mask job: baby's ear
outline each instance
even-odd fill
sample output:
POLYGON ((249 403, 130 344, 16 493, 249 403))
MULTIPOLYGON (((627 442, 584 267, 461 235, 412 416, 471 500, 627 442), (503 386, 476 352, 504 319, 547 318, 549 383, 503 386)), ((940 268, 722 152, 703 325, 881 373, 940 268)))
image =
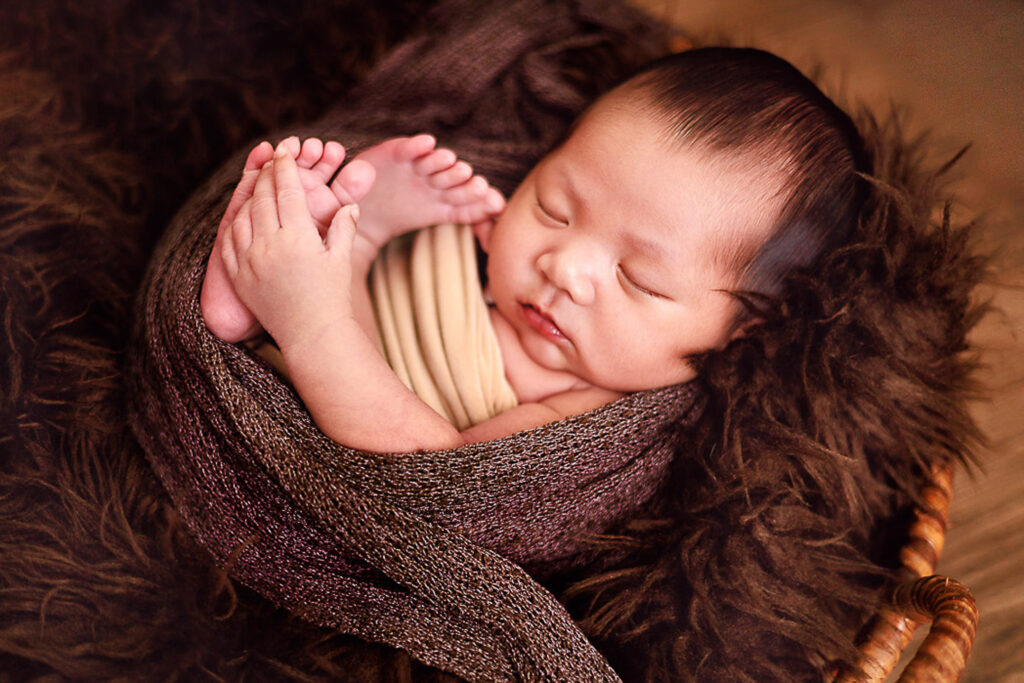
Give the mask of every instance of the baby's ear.
POLYGON ((489 253, 489 240, 494 228, 494 220, 487 220, 476 223, 471 226, 475 236, 479 242, 482 249, 485 253, 489 253))

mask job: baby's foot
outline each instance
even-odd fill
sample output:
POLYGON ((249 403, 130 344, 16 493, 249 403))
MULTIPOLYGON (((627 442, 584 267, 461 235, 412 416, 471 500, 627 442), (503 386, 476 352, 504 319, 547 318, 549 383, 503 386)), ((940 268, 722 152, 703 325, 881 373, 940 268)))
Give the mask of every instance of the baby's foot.
POLYGON ((289 138, 286 142, 295 157, 310 212, 322 234, 326 231, 338 210, 343 206, 358 202, 366 196, 374 183, 375 170, 371 164, 358 157, 342 168, 345 157, 345 148, 336 141, 329 141, 325 144, 316 138, 308 138, 297 148, 297 138, 289 138))
POLYGON ((376 178, 368 193, 360 202, 359 233, 379 248, 393 237, 408 231, 444 222, 475 223, 489 220, 504 209, 505 199, 483 177, 475 174, 468 163, 458 160, 452 150, 435 148, 436 142, 430 134, 388 140, 359 154, 350 166, 360 161, 370 162, 376 171, 376 178))
MULTIPOLYGON (((211 332, 224 341, 235 342, 250 338, 259 333, 260 327, 256 319, 236 294, 227 276, 221 257, 221 240, 243 204, 252 197, 256 179, 261 168, 273 158, 273 146, 263 141, 249 153, 242 174, 222 219, 201 290, 200 305, 204 321, 211 332)), ((354 161, 338 172, 346 153, 340 144, 331 142, 325 145, 316 139, 308 139, 302 144, 296 136, 280 141, 297 160, 311 213, 322 231, 326 231, 341 204, 339 197, 345 197, 345 203, 353 203, 363 198, 373 184, 374 170, 370 163, 354 161), (337 173, 331 190, 325 184, 337 173)))
POLYGON ((219 226, 214 246, 210 256, 200 295, 200 308, 204 322, 213 334, 224 341, 234 342, 253 337, 260 330, 256 319, 238 297, 229 279, 222 260, 222 241, 227 238, 226 232, 242 206, 252 196, 255 182, 260 170, 273 156, 273 149, 269 143, 262 142, 250 152, 244 165, 241 177, 233 193, 219 226))

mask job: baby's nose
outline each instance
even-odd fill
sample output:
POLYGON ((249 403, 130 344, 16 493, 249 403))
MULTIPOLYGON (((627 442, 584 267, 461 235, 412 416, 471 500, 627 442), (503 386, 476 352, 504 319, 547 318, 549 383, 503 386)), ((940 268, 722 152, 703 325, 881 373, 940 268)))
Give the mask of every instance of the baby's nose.
POLYGON ((541 255, 538 260, 538 266, 550 282, 559 289, 566 292, 573 301, 580 305, 588 305, 594 301, 596 294, 599 259, 592 249, 586 249, 579 245, 568 245, 556 250, 552 250, 541 255))

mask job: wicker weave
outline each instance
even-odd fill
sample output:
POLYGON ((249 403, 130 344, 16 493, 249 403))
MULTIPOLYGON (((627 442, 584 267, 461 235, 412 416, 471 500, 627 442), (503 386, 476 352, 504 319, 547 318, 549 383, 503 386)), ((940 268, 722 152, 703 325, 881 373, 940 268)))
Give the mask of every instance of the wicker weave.
POLYGON ((891 604, 879 612, 872 622, 860 647, 861 657, 858 663, 862 673, 847 669, 835 678, 836 683, 851 683, 855 681, 884 681, 893 670, 917 628, 928 620, 932 622, 929 633, 899 677, 898 681, 958 681, 963 672, 974 641, 978 617, 977 605, 969 589, 953 579, 932 575, 942 551, 952 489, 952 470, 947 466, 935 469, 932 480, 921 492, 922 504, 909 531, 909 540, 901 552, 902 572, 905 578, 893 591, 891 604))

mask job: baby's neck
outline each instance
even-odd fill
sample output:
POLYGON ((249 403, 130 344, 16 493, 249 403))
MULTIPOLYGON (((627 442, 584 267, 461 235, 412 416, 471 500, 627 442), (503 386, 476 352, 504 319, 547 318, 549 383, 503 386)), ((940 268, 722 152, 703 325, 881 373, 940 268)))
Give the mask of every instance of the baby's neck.
POLYGON ((591 388, 591 385, 575 375, 565 371, 551 370, 540 365, 527 355, 514 328, 498 311, 496 307, 490 306, 488 310, 501 352, 505 375, 512 387, 520 403, 530 403, 537 402, 555 395, 572 391, 591 388))

